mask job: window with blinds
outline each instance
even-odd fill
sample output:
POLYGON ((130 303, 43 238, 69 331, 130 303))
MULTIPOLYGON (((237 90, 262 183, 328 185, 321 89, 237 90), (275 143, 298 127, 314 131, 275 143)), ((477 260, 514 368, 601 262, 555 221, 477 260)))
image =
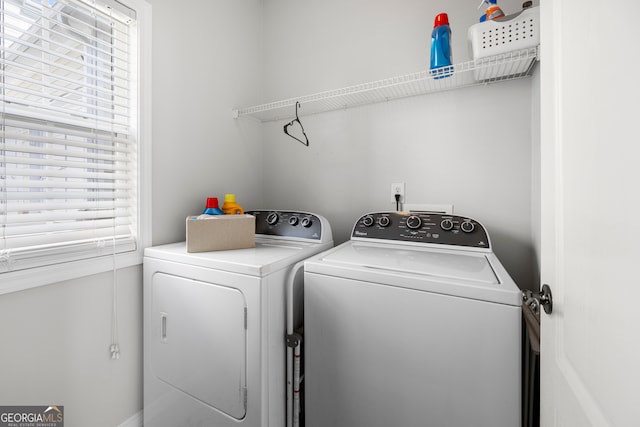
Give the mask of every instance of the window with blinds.
POLYGON ((130 27, 135 21, 135 12, 112 0, 0 0, 0 272, 16 270, 136 250, 138 216, 138 146, 136 138, 135 39, 130 27))

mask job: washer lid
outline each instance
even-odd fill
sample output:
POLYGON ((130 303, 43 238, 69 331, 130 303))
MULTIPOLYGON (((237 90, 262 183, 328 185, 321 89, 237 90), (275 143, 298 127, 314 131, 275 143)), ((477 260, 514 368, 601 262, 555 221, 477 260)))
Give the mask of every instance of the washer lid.
POLYGON ((481 253, 471 251, 427 248, 394 244, 350 241, 305 261, 305 273, 341 277, 378 284, 431 292, 517 306, 521 304, 521 292, 493 253, 481 253))
POLYGON ((355 242, 337 251, 332 252, 322 259, 334 263, 405 273, 410 273, 429 276, 492 284, 498 284, 499 281, 485 255, 471 252, 459 252, 385 246, 374 246, 355 242))

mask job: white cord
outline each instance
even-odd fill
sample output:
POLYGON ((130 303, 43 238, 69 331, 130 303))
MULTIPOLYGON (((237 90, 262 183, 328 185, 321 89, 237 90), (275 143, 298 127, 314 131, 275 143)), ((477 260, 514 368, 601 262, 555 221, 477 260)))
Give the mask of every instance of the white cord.
MULTIPOLYGON (((116 251, 116 214, 115 205, 116 199, 114 196, 113 201, 113 225, 112 248, 112 259, 113 265, 112 280, 113 278, 112 287, 113 300, 112 305, 112 334, 110 350, 111 355, 111 359, 116 360, 120 358, 120 352, 118 340, 118 322, 117 299, 117 274, 116 251)), ((113 123, 112 126, 111 134, 112 138, 112 145, 115 146, 113 123)), ((112 11, 110 7, 110 14, 112 11)))
POLYGON ((115 254, 114 256, 114 266, 112 274, 113 276, 112 292, 113 296, 112 309, 113 307, 112 316, 112 334, 110 350, 111 355, 111 359, 120 359, 120 353, 118 341, 118 333, 117 310, 117 279, 115 261, 115 254))

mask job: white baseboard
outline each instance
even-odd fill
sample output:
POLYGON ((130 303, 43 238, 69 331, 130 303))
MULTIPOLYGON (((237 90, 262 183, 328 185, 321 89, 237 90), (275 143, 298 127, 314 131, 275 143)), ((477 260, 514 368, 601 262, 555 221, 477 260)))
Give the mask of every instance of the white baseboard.
POLYGON ((144 412, 140 411, 139 412, 135 414, 131 417, 119 425, 118 427, 143 427, 143 413, 144 412))

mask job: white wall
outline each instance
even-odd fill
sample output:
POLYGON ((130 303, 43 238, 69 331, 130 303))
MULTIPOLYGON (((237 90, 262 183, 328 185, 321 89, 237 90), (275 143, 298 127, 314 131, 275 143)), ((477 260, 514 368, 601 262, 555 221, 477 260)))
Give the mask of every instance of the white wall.
MULTIPOLYGON (((455 212, 476 218, 489 229, 496 252, 520 287, 531 287, 533 283, 534 251, 532 239, 532 153, 535 149, 532 134, 532 78, 516 81, 464 89, 306 117, 302 105, 300 116, 310 142, 308 149, 282 133, 282 126, 287 120, 265 123, 263 132, 265 180, 264 194, 270 206, 315 211, 330 219, 337 242, 347 240, 354 221, 366 211, 395 209, 389 195, 391 182, 406 182, 406 201, 410 203, 448 203, 454 205, 455 212)), ((448 12, 452 31, 454 63, 469 61, 466 29, 477 21, 480 13, 473 2, 399 0, 392 2, 381 0, 327 0, 322 2, 267 0, 265 7, 265 103, 415 72, 428 67, 430 36, 435 15, 443 11, 448 12)), ((520 10, 522 1, 500 1, 506 13, 520 10)))
POLYGON ((222 204, 225 193, 234 193, 242 206, 262 204, 262 150, 260 126, 250 122, 240 125, 231 115, 233 107, 252 104, 261 93, 261 66, 263 59, 261 46, 262 14, 261 0, 191 0, 187 2, 175 2, 163 0, 151 0, 153 8, 154 43, 153 54, 153 245, 185 240, 185 216, 202 212, 207 196, 218 197, 222 204))
POLYGON ((0 296, 0 385, 0 404, 5 405, 63 405, 65 410, 65 426, 116 426, 140 410, 142 403, 142 382, 141 374, 142 352, 141 309, 142 304, 141 267, 132 267, 117 271, 118 316, 121 357, 117 361, 110 358, 112 307, 112 272, 0 296))

